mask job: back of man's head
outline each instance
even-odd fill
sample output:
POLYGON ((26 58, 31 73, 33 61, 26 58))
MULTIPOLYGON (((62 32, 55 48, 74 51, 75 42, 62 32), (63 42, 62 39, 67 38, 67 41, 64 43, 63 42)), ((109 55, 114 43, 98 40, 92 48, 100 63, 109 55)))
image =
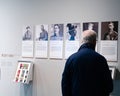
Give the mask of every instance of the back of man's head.
POLYGON ((82 37, 82 43, 87 43, 96 44, 96 32, 92 30, 85 30, 84 32, 83 30, 82 37))

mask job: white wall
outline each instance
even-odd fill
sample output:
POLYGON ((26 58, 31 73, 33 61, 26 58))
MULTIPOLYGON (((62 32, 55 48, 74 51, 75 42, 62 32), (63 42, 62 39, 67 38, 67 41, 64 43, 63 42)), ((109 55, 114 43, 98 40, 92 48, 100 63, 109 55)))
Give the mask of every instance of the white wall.
MULTIPOLYGON (((1 71, 0 77, 1 75, 0 82, 0 96, 53 96, 61 96, 61 76, 63 71, 65 60, 60 60, 40 59, 34 60, 35 64, 34 69, 34 78, 33 82, 29 85, 24 85, 13 83, 12 81, 15 69, 16 69, 16 63, 19 58, 20 58, 21 54, 21 46, 22 26, 24 25, 28 25, 47 24, 59 23, 76 22, 97 21, 95 22, 108 21, 119 21, 120 23, 120 11, 119 13, 120 8, 119 3, 120 5, 120 0, 0 0, 0 54, 12 54, 15 56, 13 57, 6 58, 0 57, 0 67, 1 71)), ((116 91, 117 90, 119 89, 118 85, 120 85, 119 80, 117 85, 116 83, 116 89, 114 93, 115 95, 116 96, 120 95, 118 91, 116 91)), ((120 59, 117 61, 119 62, 108 62, 111 63, 120 64, 120 59)), ((120 49, 120 38, 119 39, 119 47, 118 49, 120 49)), ((120 50, 118 50, 118 54, 120 54, 120 51, 120 50)), ((120 68, 120 65, 117 66, 120 68)), ((119 30, 120 32, 120 28, 119 26, 119 30)))

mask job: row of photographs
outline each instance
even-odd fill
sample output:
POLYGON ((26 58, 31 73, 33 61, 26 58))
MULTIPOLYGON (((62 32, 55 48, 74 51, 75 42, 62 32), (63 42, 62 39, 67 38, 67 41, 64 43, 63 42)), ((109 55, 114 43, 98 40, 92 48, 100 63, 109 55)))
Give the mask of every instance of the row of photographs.
MULTIPOLYGON (((65 40, 73 41, 75 40, 79 40, 80 38, 80 31, 88 30, 94 30, 98 35, 98 31, 99 23, 97 22, 87 22, 82 24, 83 26, 82 30, 81 30, 81 26, 80 23, 75 23, 59 24, 49 24, 51 25, 44 24, 36 25, 35 28, 35 38, 33 34, 34 34, 33 27, 31 26, 25 26, 23 29, 23 40, 33 40, 34 37, 36 41, 46 41, 50 39, 51 40, 63 40, 65 37, 65 40)), ((110 21, 106 22, 101 22, 101 35, 100 39, 103 40, 117 40, 118 38, 118 21, 110 21)))
POLYGON ((64 58, 67 59, 68 57, 79 49, 80 43, 81 32, 85 30, 93 30, 97 33, 97 37, 98 41, 100 40, 100 42, 101 43, 97 43, 96 50, 97 52, 98 46, 99 46, 99 53, 100 53, 106 57, 108 61, 117 61, 117 50, 118 32, 118 21, 110 21, 108 22, 101 22, 101 26, 100 26, 98 22, 91 22, 83 23, 81 28, 81 24, 80 23, 76 23, 58 24, 54 24, 48 25, 44 24, 36 25, 35 27, 35 31, 33 31, 33 27, 29 26, 24 27, 22 41, 22 57, 26 57, 45 58, 53 58, 60 59, 64 58), (98 26, 99 27, 101 27, 101 28, 101 33, 98 32, 99 30, 98 26), (99 37, 98 35, 102 34, 99 37), (66 40, 65 41, 65 42, 62 41, 66 40), (49 43, 47 42, 50 41, 49 43), (100 44, 100 46, 99 45, 98 44, 100 44))

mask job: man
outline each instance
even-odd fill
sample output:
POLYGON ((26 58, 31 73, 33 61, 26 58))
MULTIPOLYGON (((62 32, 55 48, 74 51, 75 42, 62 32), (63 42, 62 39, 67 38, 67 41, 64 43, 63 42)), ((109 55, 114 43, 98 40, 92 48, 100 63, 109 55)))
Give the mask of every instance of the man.
POLYGON ((110 36, 110 40, 117 40, 118 38, 118 34, 115 30, 114 32, 114 23, 110 22, 109 26, 108 24, 110 30, 109 34, 110 36))
POLYGON ((69 57, 65 65, 65 68, 62 77, 62 96, 109 96, 113 89, 113 83, 110 71, 108 66, 107 63, 106 59, 101 55, 99 53, 95 52, 96 38, 96 32, 95 32, 92 30, 87 30, 82 33, 82 43, 83 43, 79 49, 78 52, 75 53, 69 57))
POLYGON ((103 39, 106 40, 117 40, 118 38, 118 34, 115 30, 114 32, 114 23, 110 22, 108 26, 110 30, 108 31, 110 32, 106 32, 104 35, 103 39))

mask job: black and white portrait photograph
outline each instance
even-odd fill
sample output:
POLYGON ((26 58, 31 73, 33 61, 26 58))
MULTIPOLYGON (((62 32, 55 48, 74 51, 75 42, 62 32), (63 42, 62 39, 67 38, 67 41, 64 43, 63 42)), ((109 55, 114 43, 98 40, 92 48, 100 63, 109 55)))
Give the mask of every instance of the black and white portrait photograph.
POLYGON ((48 39, 48 25, 42 24, 38 25, 36 27, 36 40, 41 41, 47 41, 48 39))
POLYGON ((64 28, 63 24, 51 24, 50 27, 50 40, 63 40, 63 34, 64 28))
POLYGON ((101 25, 101 40, 118 40, 118 21, 111 21, 107 22, 102 22, 101 25))
POLYGON ((94 30, 97 34, 97 40, 98 38, 98 22, 86 22, 84 23, 83 24, 83 31, 88 30, 94 30))
POLYGON ((23 40, 33 40, 33 32, 31 26, 25 26, 23 29, 23 40))

